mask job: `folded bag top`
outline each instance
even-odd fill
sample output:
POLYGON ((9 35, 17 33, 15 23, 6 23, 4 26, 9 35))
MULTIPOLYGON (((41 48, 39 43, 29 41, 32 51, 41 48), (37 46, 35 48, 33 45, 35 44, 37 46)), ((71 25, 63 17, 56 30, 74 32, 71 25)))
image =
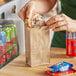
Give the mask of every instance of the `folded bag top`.
POLYGON ((39 13, 36 13, 32 14, 32 17, 28 19, 25 20, 25 24, 29 27, 31 28, 38 27, 45 26, 45 21, 42 15, 38 14, 39 13))

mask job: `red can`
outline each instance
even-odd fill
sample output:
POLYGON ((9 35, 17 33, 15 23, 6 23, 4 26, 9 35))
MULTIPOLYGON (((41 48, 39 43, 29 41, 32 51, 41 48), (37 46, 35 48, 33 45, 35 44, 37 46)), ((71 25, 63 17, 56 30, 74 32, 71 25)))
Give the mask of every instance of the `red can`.
POLYGON ((67 53, 66 51, 67 56, 74 57, 76 57, 76 33, 72 33, 68 32, 66 34, 66 49, 67 53))

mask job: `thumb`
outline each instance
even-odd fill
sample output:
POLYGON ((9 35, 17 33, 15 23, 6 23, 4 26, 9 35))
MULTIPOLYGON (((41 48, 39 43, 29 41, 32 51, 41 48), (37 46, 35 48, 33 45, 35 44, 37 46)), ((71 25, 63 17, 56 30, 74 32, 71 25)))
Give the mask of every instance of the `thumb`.
POLYGON ((26 19, 30 19, 32 16, 33 11, 34 13, 34 8, 35 8, 33 4, 32 3, 29 5, 28 6, 26 9, 26 19))
POLYGON ((26 16, 27 24, 30 28, 31 26, 31 22, 32 16, 34 12, 34 5, 33 4, 29 4, 27 8, 26 9, 26 16))

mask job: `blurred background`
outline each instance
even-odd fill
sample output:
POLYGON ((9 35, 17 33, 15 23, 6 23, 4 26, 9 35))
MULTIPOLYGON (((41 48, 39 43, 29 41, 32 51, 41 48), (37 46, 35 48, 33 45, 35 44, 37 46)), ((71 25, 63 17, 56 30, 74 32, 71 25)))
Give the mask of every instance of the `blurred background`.
MULTIPOLYGON (((17 35, 19 46, 19 53, 21 54, 25 52, 25 39, 24 28, 24 24, 22 20, 17 16, 18 11, 25 5, 23 4, 25 4, 30 0, 0 0, 0 24, 2 20, 3 21, 7 20, 7 22, 10 22, 11 19, 16 26, 17 24, 16 28, 17 26, 17 35)), ((6 24, 6 23, 5 22, 5 24, 6 24)))

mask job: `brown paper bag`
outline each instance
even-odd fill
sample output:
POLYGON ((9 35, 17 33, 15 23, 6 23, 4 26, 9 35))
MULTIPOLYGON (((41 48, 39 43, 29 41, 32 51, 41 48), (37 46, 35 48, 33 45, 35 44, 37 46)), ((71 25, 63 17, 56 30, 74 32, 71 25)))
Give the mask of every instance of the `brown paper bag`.
POLYGON ((25 41, 26 45, 26 63, 31 66, 35 66, 49 64, 50 62, 50 38, 49 29, 48 31, 47 26, 44 26, 40 27, 36 27, 32 28, 26 27, 25 30, 25 36, 26 34, 25 39, 26 43, 25 41))

